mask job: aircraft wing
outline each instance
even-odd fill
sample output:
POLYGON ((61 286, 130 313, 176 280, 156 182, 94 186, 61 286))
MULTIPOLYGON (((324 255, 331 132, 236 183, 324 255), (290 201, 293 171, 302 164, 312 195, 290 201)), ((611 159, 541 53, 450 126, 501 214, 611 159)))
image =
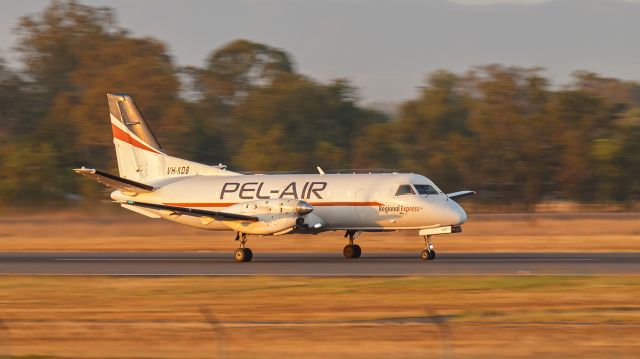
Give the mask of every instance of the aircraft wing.
POLYGON ((168 211, 179 214, 188 215, 196 217, 204 217, 227 221, 231 220, 246 221, 254 222, 259 221, 259 217, 223 212, 202 210, 184 207, 180 207, 133 201, 121 202, 128 205, 152 209, 168 211))
POLYGON ((95 169, 88 169, 83 167, 79 169, 74 169, 75 172, 110 187, 129 193, 146 193, 154 191, 156 188, 152 186, 127 179, 95 169))
POLYGON ((459 191, 451 193, 446 194, 447 197, 453 199, 465 197, 470 195, 474 195, 478 193, 475 191, 465 190, 463 191, 459 191))

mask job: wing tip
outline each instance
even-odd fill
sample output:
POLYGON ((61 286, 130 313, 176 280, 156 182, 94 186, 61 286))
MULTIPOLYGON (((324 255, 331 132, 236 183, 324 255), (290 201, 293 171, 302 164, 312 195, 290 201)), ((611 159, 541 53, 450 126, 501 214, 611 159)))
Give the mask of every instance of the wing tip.
POLYGON ((83 166, 84 167, 78 168, 74 168, 73 171, 80 174, 93 174, 97 171, 94 169, 87 168, 83 166))
POLYGON ((451 199, 454 199, 461 198, 469 196, 473 196, 477 195, 478 192, 477 191, 469 190, 462 190, 464 191, 459 191, 451 193, 446 194, 447 197, 451 199))

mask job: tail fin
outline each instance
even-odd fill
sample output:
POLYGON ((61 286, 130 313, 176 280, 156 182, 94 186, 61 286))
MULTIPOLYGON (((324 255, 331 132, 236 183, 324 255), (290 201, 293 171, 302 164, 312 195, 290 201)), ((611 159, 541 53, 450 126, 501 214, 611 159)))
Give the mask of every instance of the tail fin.
POLYGON ((132 98, 124 94, 107 94, 114 142, 118 164, 119 173, 121 177, 133 180, 144 180, 150 178, 157 177, 156 168, 164 153, 157 139, 137 108, 132 98))
POLYGON ((157 139, 130 96, 125 94, 107 94, 114 142, 120 177, 144 183, 151 180, 188 175, 234 175, 234 172, 226 171, 224 166, 210 166, 169 156, 165 154, 157 139))

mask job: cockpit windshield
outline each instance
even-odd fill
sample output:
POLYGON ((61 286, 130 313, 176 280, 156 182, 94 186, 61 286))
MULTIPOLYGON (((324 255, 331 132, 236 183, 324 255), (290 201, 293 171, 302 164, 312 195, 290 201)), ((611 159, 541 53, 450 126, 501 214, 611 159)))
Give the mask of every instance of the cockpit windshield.
POLYGON ((407 185, 400 185, 397 190, 395 196, 411 195, 415 195, 415 191, 413 189, 410 185, 406 184, 407 185))
POLYGON ((426 184, 414 184, 414 186, 419 195, 426 195, 437 194, 439 193, 437 189, 430 185, 426 184))

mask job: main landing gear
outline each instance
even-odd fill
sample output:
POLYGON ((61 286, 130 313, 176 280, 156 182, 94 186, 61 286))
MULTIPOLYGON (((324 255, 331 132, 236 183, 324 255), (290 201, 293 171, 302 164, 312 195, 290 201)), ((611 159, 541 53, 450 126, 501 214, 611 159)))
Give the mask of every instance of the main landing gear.
POLYGON ((234 253, 234 257, 236 262, 251 262, 253 255, 251 249, 245 247, 247 240, 247 234, 243 233, 237 233, 235 240, 240 241, 241 243, 241 247, 236 249, 234 253))
POLYGON ((360 232, 361 231, 347 230, 344 236, 349 239, 349 243, 344 247, 343 252, 344 257, 348 259, 357 258, 361 257, 361 247, 353 242, 360 232))
POLYGON ((436 257, 436 253, 434 249, 434 247, 431 240, 431 235, 426 235, 425 237, 424 235, 425 244, 425 248, 420 254, 420 258, 423 260, 434 260, 436 257))

